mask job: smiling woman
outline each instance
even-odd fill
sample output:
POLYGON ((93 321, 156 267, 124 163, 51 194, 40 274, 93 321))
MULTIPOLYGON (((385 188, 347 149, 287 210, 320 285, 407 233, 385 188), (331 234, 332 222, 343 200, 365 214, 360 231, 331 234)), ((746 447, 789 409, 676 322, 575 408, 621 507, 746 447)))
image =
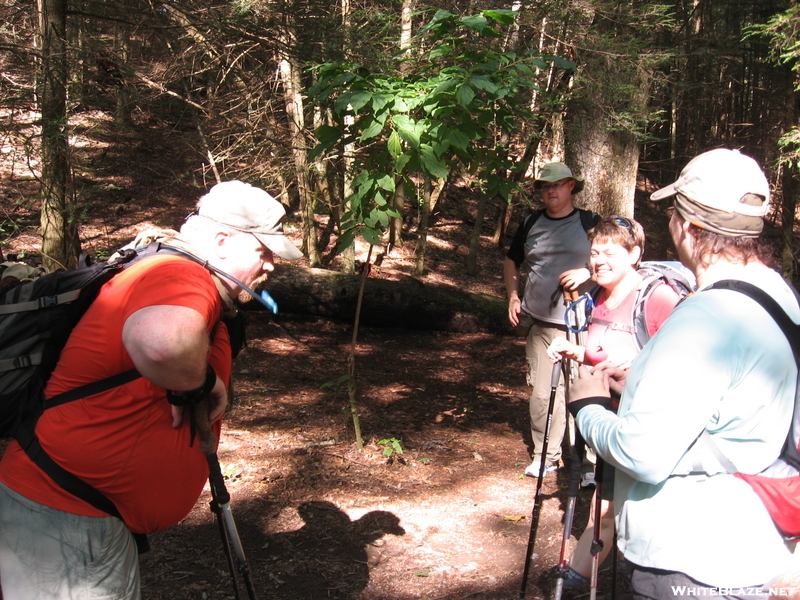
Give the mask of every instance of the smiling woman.
MULTIPOLYGON (((642 226, 634 220, 619 216, 611 216, 603 219, 587 233, 591 245, 590 256, 590 268, 594 279, 601 289, 598 294, 594 294, 595 301, 584 347, 574 344, 562 337, 556 338, 547 350, 554 363, 566 357, 592 366, 604 361, 626 370, 639 352, 636 336, 636 323, 632 316, 644 279, 638 269, 644 249, 644 232, 642 226)), ((677 293, 665 282, 655 287, 644 303, 645 321, 649 336, 655 334, 680 299, 677 293)), ((591 568, 592 518, 570 559, 570 573, 564 584, 567 591, 579 591, 581 586, 586 584, 591 568)), ((611 542, 614 534, 613 507, 611 501, 613 497, 613 470, 606 466, 603 479, 600 536, 604 543, 599 560, 603 560, 613 546, 611 542)))

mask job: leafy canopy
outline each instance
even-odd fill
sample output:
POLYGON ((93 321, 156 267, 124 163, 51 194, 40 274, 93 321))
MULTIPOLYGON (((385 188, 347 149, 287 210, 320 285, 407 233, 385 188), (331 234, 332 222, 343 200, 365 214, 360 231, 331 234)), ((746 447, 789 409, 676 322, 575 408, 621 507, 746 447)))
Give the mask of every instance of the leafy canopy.
POLYGON ((352 193, 346 200, 347 208, 343 218, 338 250, 348 248, 359 234, 370 244, 377 245, 391 218, 401 217, 389 202, 398 185, 409 185, 414 178, 447 178, 454 169, 472 173, 487 195, 508 198, 513 188, 506 175, 514 166, 499 138, 515 134, 535 118, 524 100, 537 87, 537 73, 553 64, 560 68, 575 69, 574 63, 557 57, 504 51, 505 31, 516 22, 514 10, 485 10, 476 15, 461 17, 441 9, 415 34, 413 47, 395 57, 392 69, 371 68, 342 61, 315 66, 317 81, 309 90, 310 103, 333 112, 334 121, 315 130, 318 143, 309 154, 310 161, 337 156, 348 144, 354 146, 352 193))

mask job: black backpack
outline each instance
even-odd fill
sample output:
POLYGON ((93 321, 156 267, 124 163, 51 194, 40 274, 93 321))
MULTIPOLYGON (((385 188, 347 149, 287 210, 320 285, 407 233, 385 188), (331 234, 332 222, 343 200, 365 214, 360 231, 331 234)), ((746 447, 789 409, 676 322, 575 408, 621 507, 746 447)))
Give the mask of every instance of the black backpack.
MULTIPOLYGON (((758 474, 748 474, 740 473, 734 464, 722 454, 708 430, 704 428, 700 438, 713 452, 727 472, 733 474, 747 482, 761 499, 779 531, 788 540, 795 541, 800 540, 800 325, 794 323, 777 302, 760 288, 741 280, 721 280, 705 289, 727 289, 746 295, 759 304, 778 324, 789 341, 798 369, 798 381, 795 391, 795 401, 792 421, 781 454, 770 467, 758 474)), ((794 287, 790 286, 800 305, 800 296, 794 287)))
MULTIPOLYGON (((32 279, 12 281, 7 277, 0 284, 0 437, 14 437, 28 456, 62 488, 105 513, 121 518, 118 510, 106 496, 53 461, 42 448, 34 432, 37 420, 46 409, 121 386, 141 376, 135 369, 76 388, 49 399, 45 399, 44 388, 72 331, 97 296, 102 286, 131 264, 160 252, 186 257, 211 269, 204 261, 176 247, 155 243, 132 250, 125 250, 112 262, 95 264, 72 270, 61 270, 32 279)), ((141 553, 146 550, 146 537, 135 535, 141 553)), ((235 328, 230 324, 232 330, 243 330, 243 324, 240 320, 235 328)))
MULTIPOLYGON (((578 209, 581 224, 584 230, 587 231, 595 226, 600 220, 600 216, 592 211, 583 209, 578 209)), ((523 239, 527 238, 527 234, 538 219, 544 214, 546 209, 540 209, 533 212, 524 219, 521 228, 523 239)))

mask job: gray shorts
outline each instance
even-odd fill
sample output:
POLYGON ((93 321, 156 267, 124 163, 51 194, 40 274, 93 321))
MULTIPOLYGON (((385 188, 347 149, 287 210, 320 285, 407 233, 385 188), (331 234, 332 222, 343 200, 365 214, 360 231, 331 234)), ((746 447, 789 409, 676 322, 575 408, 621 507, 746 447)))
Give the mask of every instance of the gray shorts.
POLYGON ((701 598, 710 598, 732 600, 768 600, 770 590, 765 586, 716 588, 697 582, 683 573, 646 568, 636 565, 632 565, 633 569, 631 579, 631 584, 634 600, 672 600, 676 598, 686 598, 690 597, 694 600, 701 598))
POLYGON ((49 508, 24 497, 0 483, 0 580, 4 600, 68 599, 73 600, 140 600, 140 590, 138 556, 135 542, 130 532, 119 519, 112 517, 86 517, 49 508))

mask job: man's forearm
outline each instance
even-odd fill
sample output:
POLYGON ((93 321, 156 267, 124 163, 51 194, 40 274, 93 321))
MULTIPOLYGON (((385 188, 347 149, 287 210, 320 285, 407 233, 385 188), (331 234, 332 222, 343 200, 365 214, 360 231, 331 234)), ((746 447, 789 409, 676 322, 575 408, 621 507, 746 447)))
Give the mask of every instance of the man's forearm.
POLYGON ((512 260, 506 258, 504 261, 504 279, 508 301, 519 297, 519 286, 520 270, 512 260))

